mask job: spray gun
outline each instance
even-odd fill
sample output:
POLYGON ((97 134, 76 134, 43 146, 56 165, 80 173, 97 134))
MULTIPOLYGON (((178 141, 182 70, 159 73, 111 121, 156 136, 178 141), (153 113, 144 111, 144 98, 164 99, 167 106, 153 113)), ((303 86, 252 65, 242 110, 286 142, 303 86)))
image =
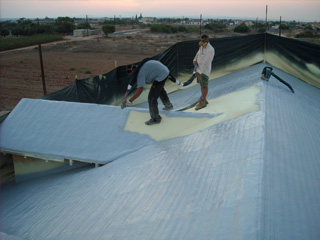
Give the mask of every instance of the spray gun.
POLYGON ((294 91, 290 84, 289 84, 283 80, 278 76, 274 73, 272 72, 273 68, 269 67, 265 67, 262 72, 261 75, 261 79, 264 80, 269 81, 270 77, 273 76, 282 83, 285 84, 294 94, 294 91))

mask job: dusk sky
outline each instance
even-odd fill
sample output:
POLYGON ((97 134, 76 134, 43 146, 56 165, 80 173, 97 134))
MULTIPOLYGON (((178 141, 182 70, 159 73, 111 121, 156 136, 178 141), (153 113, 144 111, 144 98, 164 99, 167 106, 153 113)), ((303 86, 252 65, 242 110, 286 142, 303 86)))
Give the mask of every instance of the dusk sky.
POLYGON ((60 16, 77 17, 102 17, 135 17, 141 13, 143 17, 169 17, 182 18, 182 17, 199 18, 201 13, 203 18, 241 18, 265 20, 266 5, 268 5, 268 19, 272 19, 279 20, 281 15, 283 21, 289 21, 293 20, 300 21, 315 21, 320 22, 320 0, 67 0, 0 0, 1 13, 0 18, 46 18, 44 17, 55 18, 60 16))

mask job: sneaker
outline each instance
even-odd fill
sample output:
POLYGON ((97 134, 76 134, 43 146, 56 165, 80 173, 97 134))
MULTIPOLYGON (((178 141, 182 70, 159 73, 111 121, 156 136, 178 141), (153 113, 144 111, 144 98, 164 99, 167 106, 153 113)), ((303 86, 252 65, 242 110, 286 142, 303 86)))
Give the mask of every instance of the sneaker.
POLYGON ((154 120, 155 119, 151 119, 145 122, 146 126, 147 125, 159 124, 161 121, 162 120, 158 121, 154 120))
POLYGON ((173 105, 171 104, 166 106, 162 109, 165 110, 172 110, 173 109, 173 105))
POLYGON ((195 110, 198 110, 203 108, 207 106, 207 101, 202 99, 198 102, 198 103, 195 108, 195 110))

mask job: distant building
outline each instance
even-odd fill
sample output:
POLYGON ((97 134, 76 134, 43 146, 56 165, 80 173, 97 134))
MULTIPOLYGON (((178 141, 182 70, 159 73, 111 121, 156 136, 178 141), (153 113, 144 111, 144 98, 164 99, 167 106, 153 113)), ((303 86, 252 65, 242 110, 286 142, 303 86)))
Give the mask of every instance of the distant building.
POLYGON ((150 24, 155 22, 155 18, 151 17, 144 17, 139 20, 139 21, 145 24, 150 24))
POLYGON ((313 24, 312 22, 312 26, 315 30, 315 28, 320 28, 320 23, 316 22, 314 22, 313 24))
POLYGON ((205 25, 209 23, 208 20, 193 19, 190 19, 190 21, 186 23, 189 25, 201 25, 199 24, 204 25, 205 25))
POLYGON ((252 21, 245 21, 245 25, 249 27, 250 27, 254 25, 252 21))
POLYGON ((240 25, 245 21, 241 20, 235 20, 234 23, 236 25, 240 25))
POLYGON ((243 21, 245 20, 234 20, 234 25, 239 25, 243 24, 249 27, 254 25, 252 21, 248 20, 243 21))

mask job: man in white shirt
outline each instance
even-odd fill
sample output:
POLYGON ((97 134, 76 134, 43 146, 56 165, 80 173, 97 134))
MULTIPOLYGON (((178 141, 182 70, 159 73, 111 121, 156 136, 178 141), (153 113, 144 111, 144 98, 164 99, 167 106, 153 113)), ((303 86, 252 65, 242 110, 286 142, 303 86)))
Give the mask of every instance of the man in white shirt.
POLYGON ((211 45, 209 42, 209 38, 208 35, 202 35, 199 44, 200 47, 193 61, 194 66, 198 65, 197 70, 195 74, 197 78, 197 82, 200 84, 201 88, 201 97, 194 110, 198 110, 205 107, 208 103, 206 99, 208 92, 208 84, 209 76, 211 72, 212 62, 215 54, 215 50, 211 45))

